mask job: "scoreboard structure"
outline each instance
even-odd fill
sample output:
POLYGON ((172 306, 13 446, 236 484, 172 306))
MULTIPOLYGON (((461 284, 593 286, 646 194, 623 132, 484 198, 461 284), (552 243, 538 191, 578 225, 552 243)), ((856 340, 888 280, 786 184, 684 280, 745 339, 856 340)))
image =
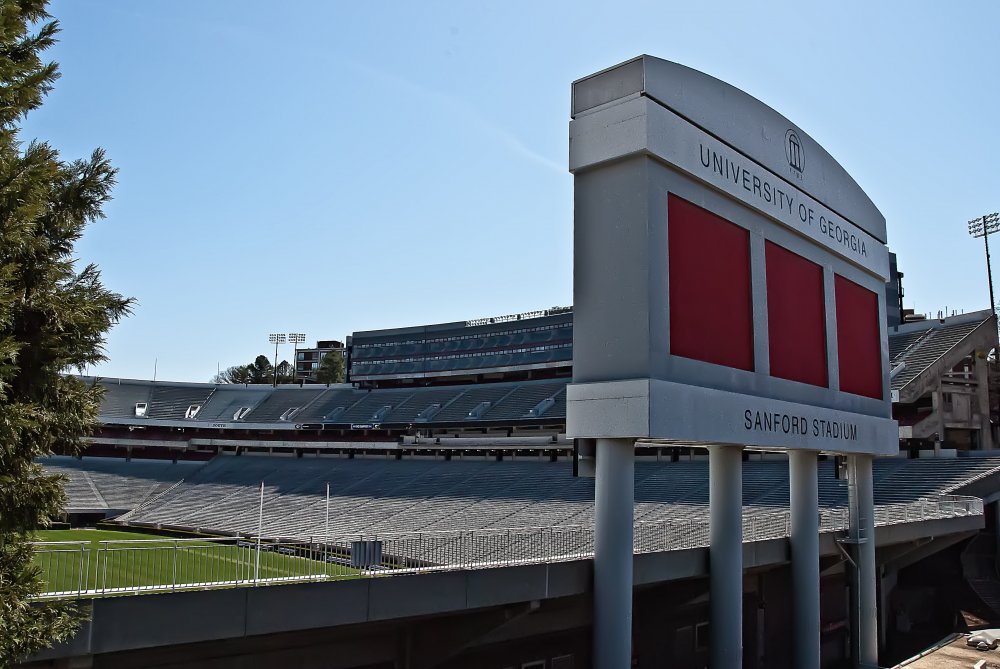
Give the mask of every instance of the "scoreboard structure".
POLYGON ((574 378, 567 392, 567 432, 596 450, 595 667, 629 667, 629 635, 616 620, 630 625, 634 440, 647 439, 706 446, 710 461, 712 666, 716 669, 742 666, 741 451, 745 448, 789 451, 793 568, 797 596, 796 667, 819 667, 818 514, 816 463, 819 452, 847 454, 852 475, 851 534, 858 569, 852 642, 858 667, 876 663, 871 457, 898 453, 898 427, 891 418, 885 290, 889 269, 885 219, 857 183, 815 140, 781 114, 739 89, 685 66, 644 55, 573 83, 569 167, 574 176, 574 378))

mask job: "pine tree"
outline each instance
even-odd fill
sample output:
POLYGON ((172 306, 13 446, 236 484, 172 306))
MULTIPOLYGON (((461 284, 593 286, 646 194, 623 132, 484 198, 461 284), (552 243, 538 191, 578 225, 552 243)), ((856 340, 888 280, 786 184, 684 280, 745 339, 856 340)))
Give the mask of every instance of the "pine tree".
POLYGON ((32 563, 32 533, 61 511, 64 501, 61 477, 47 475, 34 459, 54 452, 75 454, 83 447, 83 439, 96 425, 102 389, 65 373, 104 360, 104 338, 109 329, 130 311, 131 301, 104 288, 95 265, 78 268, 73 257, 74 245, 88 224, 103 217, 102 207, 109 201, 116 173, 100 149, 84 160, 63 161, 56 150, 42 141, 21 142, 19 125, 29 111, 38 108, 58 77, 57 64, 41 60, 42 53, 54 44, 59 25, 46 13, 47 0, 0 0, 0 667, 7 666, 52 643, 72 636, 81 615, 72 603, 34 601, 42 586, 38 569, 32 563))
POLYGON ((343 383, 345 380, 345 364, 343 354, 338 350, 333 350, 326 353, 315 373, 315 380, 319 383, 331 384, 334 383, 343 383))

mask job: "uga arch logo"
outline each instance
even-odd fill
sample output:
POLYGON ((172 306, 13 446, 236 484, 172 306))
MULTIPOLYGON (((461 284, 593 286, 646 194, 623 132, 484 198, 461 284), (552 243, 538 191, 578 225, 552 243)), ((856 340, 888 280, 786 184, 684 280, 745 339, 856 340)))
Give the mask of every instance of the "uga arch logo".
POLYGON ((790 167, 801 174, 804 169, 804 151, 800 140, 797 134, 792 128, 786 132, 784 145, 786 158, 790 167))

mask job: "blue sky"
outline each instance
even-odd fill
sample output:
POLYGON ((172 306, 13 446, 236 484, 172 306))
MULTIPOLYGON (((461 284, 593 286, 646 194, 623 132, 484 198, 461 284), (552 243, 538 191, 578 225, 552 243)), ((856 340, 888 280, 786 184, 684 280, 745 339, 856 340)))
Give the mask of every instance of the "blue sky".
POLYGON ((304 332, 310 340, 341 338, 352 331, 458 320, 572 303, 572 179, 566 170, 570 81, 643 53, 674 60, 741 87, 795 121, 845 166, 887 217, 890 248, 898 254, 908 305, 927 312, 988 308, 982 243, 966 234, 966 220, 1000 208, 1000 152, 997 27, 1000 5, 988 2, 672 3, 507 2, 503 3, 387 3, 148 0, 143 2, 56 0, 50 8, 64 30, 51 54, 64 73, 44 107, 28 117, 23 136, 48 140, 70 160, 102 145, 121 172, 114 200, 78 246, 79 257, 100 264, 108 286, 138 299, 136 313, 110 333, 102 376, 151 378, 156 361, 158 379, 205 381, 217 370, 269 352, 269 332, 304 332))

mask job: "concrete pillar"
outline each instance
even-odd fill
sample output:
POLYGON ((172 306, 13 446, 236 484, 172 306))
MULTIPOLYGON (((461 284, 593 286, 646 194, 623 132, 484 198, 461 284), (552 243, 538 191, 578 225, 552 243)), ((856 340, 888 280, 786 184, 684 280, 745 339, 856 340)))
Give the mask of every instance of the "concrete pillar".
POLYGON ((878 614, 878 626, 879 647, 884 650, 888 644, 887 633, 894 623, 892 616, 891 599, 892 593, 898 582, 898 570, 884 567, 880 571, 878 586, 879 609, 878 614))
POLYGON ((1000 561, 1000 501, 992 502, 993 508, 994 530, 995 536, 997 561, 1000 561))
POLYGON ((974 370, 976 382, 976 412, 979 416, 980 432, 980 450, 993 450, 992 430, 990 420, 989 376, 987 364, 984 351, 976 351, 974 355, 974 370))
POLYGON ((791 534, 790 538, 793 594, 793 665, 798 669, 820 669, 820 616, 818 490, 817 453, 813 451, 794 450, 789 452, 790 508, 791 534))
POLYGON ((712 669, 742 669, 742 617, 743 595, 742 534, 742 449, 737 446, 709 446, 710 504, 710 630, 711 635, 710 662, 712 669))
POLYGON ((932 393, 932 411, 935 416, 937 424, 937 436, 934 442, 934 453, 935 457, 939 457, 941 448, 945 438, 945 414, 941 386, 939 382, 937 390, 932 393))
POLYGON ((847 457, 849 504, 849 540, 853 548, 855 567, 852 574, 851 625, 852 665, 858 669, 876 669, 878 664, 877 579, 875 552, 872 455, 852 455, 847 457))
POLYGON ((634 441, 629 439, 597 439, 596 450, 594 579, 594 612, 593 619, 594 669, 627 669, 631 666, 633 555, 634 459, 634 441))

